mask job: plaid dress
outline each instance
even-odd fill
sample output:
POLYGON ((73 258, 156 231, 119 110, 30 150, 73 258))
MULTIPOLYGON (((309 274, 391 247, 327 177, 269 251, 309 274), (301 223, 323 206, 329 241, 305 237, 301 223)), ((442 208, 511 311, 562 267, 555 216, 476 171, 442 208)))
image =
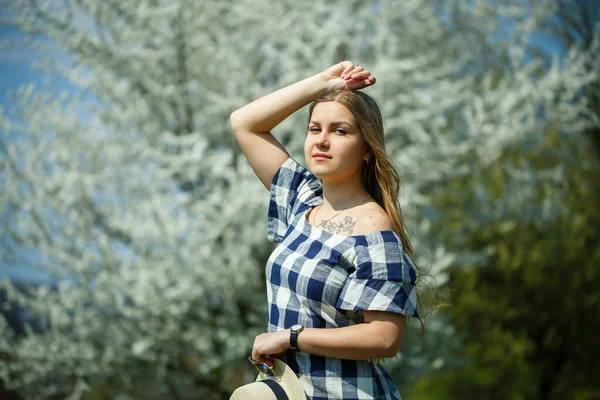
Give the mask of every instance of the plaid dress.
MULTIPOLYGON (((290 157, 276 173, 271 186, 267 233, 270 240, 279 243, 270 256, 266 267, 267 289, 269 312, 268 331, 272 332, 289 328, 297 323, 309 328, 329 328, 344 327, 362 322, 362 310, 387 311, 417 317, 415 285, 416 273, 410 258, 403 250, 400 239, 393 230, 374 232, 363 235, 345 236, 330 233, 314 227, 306 221, 307 211, 323 202, 321 184, 317 178, 290 157)), ((296 372, 305 391, 310 399, 401 399, 396 386, 380 364, 374 360, 346 360, 305 353, 288 351, 282 359, 296 372)))

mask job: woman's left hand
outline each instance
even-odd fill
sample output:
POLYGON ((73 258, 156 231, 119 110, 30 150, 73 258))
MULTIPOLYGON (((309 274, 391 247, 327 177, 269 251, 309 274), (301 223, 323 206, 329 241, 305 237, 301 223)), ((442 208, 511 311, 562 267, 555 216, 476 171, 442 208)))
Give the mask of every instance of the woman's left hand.
POLYGON ((357 90, 376 84, 376 79, 369 71, 365 70, 362 66, 353 64, 351 61, 343 61, 332 66, 320 73, 321 78, 325 80, 331 90, 357 90))
POLYGON ((264 355, 275 356, 280 355, 290 347, 290 329, 275 332, 265 333, 256 336, 252 350, 252 359, 258 362, 261 362, 273 366, 273 362, 264 355))

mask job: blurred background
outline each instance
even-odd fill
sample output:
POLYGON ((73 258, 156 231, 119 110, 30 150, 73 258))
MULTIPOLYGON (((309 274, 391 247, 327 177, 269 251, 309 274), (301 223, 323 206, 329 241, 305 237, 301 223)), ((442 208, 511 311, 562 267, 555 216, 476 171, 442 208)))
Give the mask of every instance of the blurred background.
MULTIPOLYGON (((235 387, 252 381, 256 374, 246 359, 255 336, 266 329, 265 261, 273 247, 265 238, 268 195, 248 165, 230 131, 229 114, 251 100, 348 59, 372 71, 379 83, 365 90, 377 100, 384 114, 387 148, 402 173, 401 201, 419 267, 433 276, 448 306, 430 308, 423 337, 417 320, 411 321, 399 356, 384 363, 406 399, 599 399, 600 221, 600 2, 595 0, 377 0, 373 1, 145 0, 10 0, 1 2, 0 106, 0 397, 8 399, 227 399, 235 387)), ((273 131, 301 163, 307 112, 304 108, 273 131)))

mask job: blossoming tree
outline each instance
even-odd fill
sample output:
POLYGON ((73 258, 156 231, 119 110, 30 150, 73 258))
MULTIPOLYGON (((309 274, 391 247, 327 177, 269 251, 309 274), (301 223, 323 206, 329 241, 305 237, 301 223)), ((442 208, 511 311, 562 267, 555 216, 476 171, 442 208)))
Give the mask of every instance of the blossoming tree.
MULTIPOLYGON (((598 34, 591 49, 572 48, 564 58, 548 67, 528 55, 528 40, 556 10, 554 0, 534 2, 505 0, 491 2, 411 1, 264 2, 247 0, 204 2, 186 0, 92 1, 53 1, 10 2, 14 15, 13 23, 29 35, 29 43, 47 56, 41 64, 49 74, 68 81, 73 90, 58 93, 28 84, 13 95, 13 107, 0 114, 1 251, 4 269, 19 263, 43 269, 56 278, 56 283, 18 290, 9 281, 3 285, 9 299, 38 320, 41 326, 19 335, 0 317, 0 380, 28 397, 70 394, 74 399, 91 390, 125 398, 226 398, 232 389, 251 377, 244 361, 255 335, 265 330, 264 263, 271 248, 265 237, 267 193, 261 186, 233 141, 227 116, 244 103, 347 58, 365 65, 379 80, 369 91, 379 101, 385 118, 388 151, 398 163, 404 179, 402 197, 409 229, 416 243, 417 263, 443 282, 443 267, 484 254, 452 254, 429 228, 431 218, 443 219, 431 205, 437 189, 452 177, 470 174, 480 165, 492 164, 513 147, 535 142, 549 124, 573 135, 599 122, 577 93, 597 78, 598 34), (48 39, 69 56, 68 64, 53 62, 48 39)), ((446 352, 425 350, 418 342, 406 343, 395 365, 412 375, 444 363, 446 352)), ((294 157, 301 159, 306 114, 297 113, 274 131, 294 157)), ((553 181, 562 177, 556 166, 547 171, 525 167, 511 172, 523 183, 520 195, 504 207, 521 207, 536 198, 525 182, 542 179, 553 181)), ((433 320, 427 341, 452 336, 446 325, 433 320)), ((481 198, 490 214, 496 211, 494 199, 481 198)))

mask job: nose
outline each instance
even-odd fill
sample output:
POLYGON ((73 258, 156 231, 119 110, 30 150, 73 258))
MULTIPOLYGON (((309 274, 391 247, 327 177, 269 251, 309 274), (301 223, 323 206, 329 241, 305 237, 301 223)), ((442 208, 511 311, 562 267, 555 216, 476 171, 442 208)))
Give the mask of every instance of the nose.
POLYGON ((319 146, 320 147, 328 147, 327 133, 323 131, 321 131, 315 141, 315 145, 319 146))

